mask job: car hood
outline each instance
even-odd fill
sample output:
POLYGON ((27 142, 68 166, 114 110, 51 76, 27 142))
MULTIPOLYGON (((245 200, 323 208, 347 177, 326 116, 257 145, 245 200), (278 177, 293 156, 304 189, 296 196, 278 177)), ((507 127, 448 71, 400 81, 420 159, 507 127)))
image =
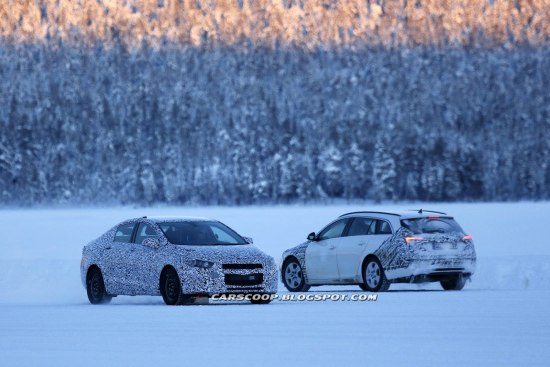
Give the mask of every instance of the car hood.
POLYGON ((253 245, 218 245, 216 246, 176 246, 176 250, 179 254, 188 259, 204 260, 218 262, 241 263, 266 262, 272 260, 272 257, 266 254, 253 245))

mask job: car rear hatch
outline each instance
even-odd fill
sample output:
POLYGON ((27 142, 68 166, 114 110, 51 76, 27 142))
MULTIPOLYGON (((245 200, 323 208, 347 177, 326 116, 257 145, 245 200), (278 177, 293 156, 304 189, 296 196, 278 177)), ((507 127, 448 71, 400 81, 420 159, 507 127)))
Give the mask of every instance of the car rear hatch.
POLYGON ((402 219, 401 224, 406 230, 405 240, 407 244, 411 246, 414 252, 418 257, 427 259, 442 258, 452 259, 453 258, 463 258, 472 249, 472 240, 471 236, 465 234, 463 230, 460 226, 452 217, 446 216, 431 216, 415 218, 402 219))

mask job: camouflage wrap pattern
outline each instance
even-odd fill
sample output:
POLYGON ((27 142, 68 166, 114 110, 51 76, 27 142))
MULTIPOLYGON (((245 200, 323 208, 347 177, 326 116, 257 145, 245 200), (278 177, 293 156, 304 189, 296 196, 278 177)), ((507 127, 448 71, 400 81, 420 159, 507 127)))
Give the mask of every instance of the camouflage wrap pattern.
POLYGON ((306 242, 285 251, 282 256, 281 267, 281 275, 282 271, 283 262, 290 256, 295 257, 298 261, 302 269, 302 274, 304 274, 305 283, 308 284, 307 270, 306 269, 307 265, 305 260, 306 250, 311 241, 306 241, 306 242))
POLYGON ((194 246, 170 244, 155 222, 144 219, 135 219, 121 223, 84 247, 81 268, 81 277, 84 287, 88 270, 93 265, 98 266, 102 273, 107 293, 111 295, 160 295, 159 285, 161 272, 167 266, 172 266, 178 273, 184 294, 248 293, 276 293, 278 282, 277 267, 272 257, 267 255, 251 244, 241 245, 194 246), (142 244, 114 242, 115 231, 119 225, 136 222, 141 221, 154 226, 160 241, 160 247, 155 248, 142 244), (225 278, 226 274, 250 275, 262 274, 264 280, 258 285, 234 286, 226 284, 225 278), (213 262, 212 266, 207 268, 195 267, 189 263, 195 260, 213 262), (230 268, 224 268, 224 264, 231 264, 230 268), (256 268, 250 268, 251 263, 256 268))

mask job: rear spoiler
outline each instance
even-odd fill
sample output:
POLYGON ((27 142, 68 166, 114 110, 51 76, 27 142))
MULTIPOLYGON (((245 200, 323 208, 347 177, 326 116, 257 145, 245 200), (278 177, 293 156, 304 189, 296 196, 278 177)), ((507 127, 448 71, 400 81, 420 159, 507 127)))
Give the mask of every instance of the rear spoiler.
POLYGON ((434 213, 445 215, 447 215, 447 213, 437 211, 422 209, 418 209, 420 210, 410 210, 412 211, 416 211, 420 214, 423 214, 423 212, 434 213))

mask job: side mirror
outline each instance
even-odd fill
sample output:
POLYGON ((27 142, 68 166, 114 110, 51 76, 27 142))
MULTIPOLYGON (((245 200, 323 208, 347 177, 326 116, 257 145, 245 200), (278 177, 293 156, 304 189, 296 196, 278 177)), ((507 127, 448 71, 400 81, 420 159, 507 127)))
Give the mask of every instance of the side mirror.
POLYGON ((248 237, 242 236, 246 243, 249 244, 253 244, 253 239, 250 237, 248 237))
POLYGON ((154 237, 147 237, 149 238, 145 238, 142 242, 143 245, 156 249, 158 249, 160 246, 160 242, 158 238, 154 237))
POLYGON ((308 240, 311 241, 315 241, 317 240, 317 236, 316 236, 315 232, 311 232, 307 237, 308 240))

